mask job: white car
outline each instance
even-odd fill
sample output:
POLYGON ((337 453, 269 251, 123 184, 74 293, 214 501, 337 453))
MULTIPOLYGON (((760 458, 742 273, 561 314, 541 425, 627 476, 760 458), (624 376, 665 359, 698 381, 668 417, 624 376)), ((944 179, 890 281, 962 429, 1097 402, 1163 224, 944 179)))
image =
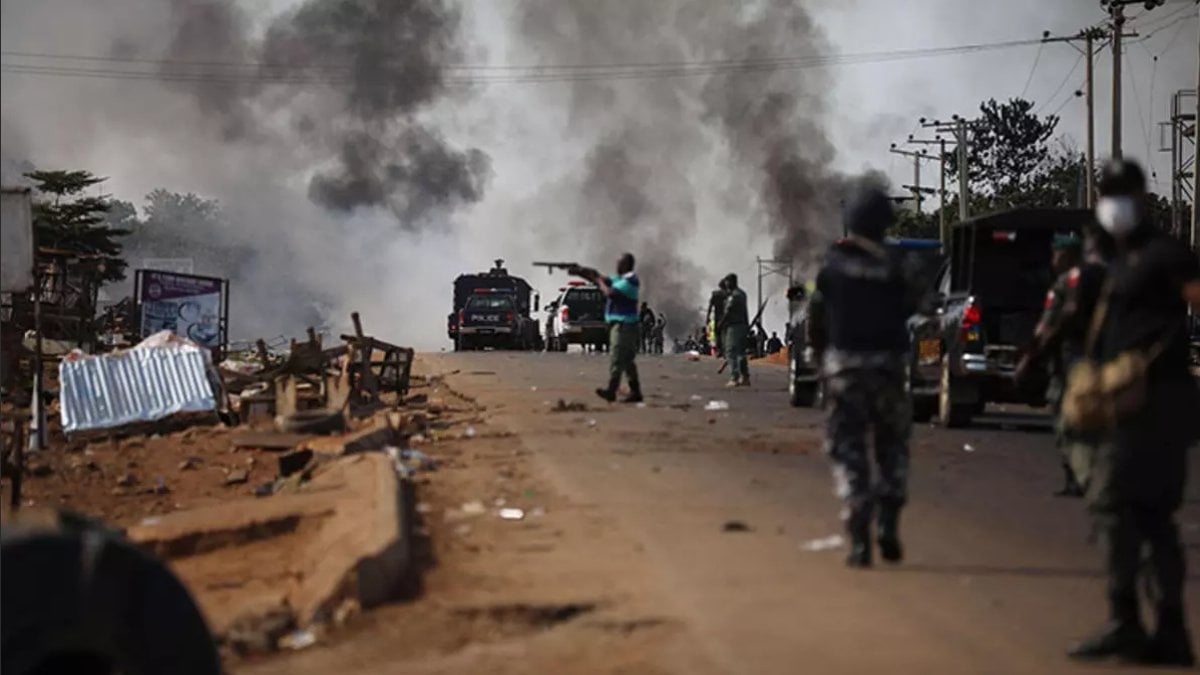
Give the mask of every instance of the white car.
POLYGON ((606 346, 608 338, 608 328, 604 318, 606 299, 600 289, 594 285, 584 282, 570 282, 562 291, 559 297, 547 306, 546 347, 548 351, 566 351, 569 344, 590 345, 597 347, 606 346))

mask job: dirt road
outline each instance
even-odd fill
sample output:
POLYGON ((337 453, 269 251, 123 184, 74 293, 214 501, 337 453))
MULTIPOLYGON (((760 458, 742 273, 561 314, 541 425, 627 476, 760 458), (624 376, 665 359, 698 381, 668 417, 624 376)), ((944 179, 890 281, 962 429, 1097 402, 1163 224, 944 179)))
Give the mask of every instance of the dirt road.
MULTIPOLYGON (((422 370, 445 374, 444 387, 480 407, 479 422, 458 442, 428 446, 444 466, 419 488, 431 549, 424 587, 416 601, 378 610, 330 644, 245 668, 246 672, 481 673, 1059 673, 1080 671, 1061 656, 1066 645, 1106 616, 1098 549, 1086 542, 1088 526, 1080 501, 1052 497, 1059 471, 1044 416, 1001 412, 981 419, 976 428, 954 432, 921 425, 914 434, 911 503, 903 522, 908 558, 901 566, 854 572, 843 567, 844 548, 814 551, 815 542, 841 533, 826 457, 821 454, 822 415, 787 407, 783 368, 757 367, 754 388, 726 391, 713 361, 691 362, 676 356, 641 358, 647 406, 607 406, 591 393, 606 371, 602 355, 475 353, 423 356, 422 370), (527 510, 524 521, 503 521, 490 512, 497 501, 527 510), (489 514, 471 517, 458 514, 463 500, 482 500, 489 514), (587 411, 551 412, 559 399, 586 403, 587 411), (728 412, 703 410, 713 399, 729 402, 728 412)), ((1180 519, 1189 551, 1200 542, 1200 503, 1192 496, 1180 519)), ((1200 625, 1200 597, 1194 576, 1188 593, 1191 625, 1200 625)))

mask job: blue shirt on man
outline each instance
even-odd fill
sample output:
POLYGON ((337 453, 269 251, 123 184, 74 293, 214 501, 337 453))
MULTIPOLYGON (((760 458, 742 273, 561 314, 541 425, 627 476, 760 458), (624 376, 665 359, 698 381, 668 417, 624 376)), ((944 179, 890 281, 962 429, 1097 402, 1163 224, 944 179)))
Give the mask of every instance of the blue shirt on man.
POLYGON ((613 292, 608 299, 605 311, 605 321, 611 323, 628 323, 635 324, 639 323, 638 307, 639 291, 640 282, 636 274, 632 271, 622 275, 610 276, 608 280, 613 292))

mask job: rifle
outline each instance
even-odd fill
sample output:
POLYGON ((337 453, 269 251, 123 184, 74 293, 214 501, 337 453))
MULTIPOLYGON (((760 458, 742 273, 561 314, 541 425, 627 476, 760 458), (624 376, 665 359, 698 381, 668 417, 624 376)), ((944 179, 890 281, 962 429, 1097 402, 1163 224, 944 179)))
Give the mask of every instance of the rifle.
MULTIPOLYGON (((761 322, 761 317, 769 300, 769 299, 763 301, 758 310, 754 318, 750 323, 749 326, 759 325, 760 330, 762 329, 761 322)), ((730 363, 727 357, 726 357, 716 373, 720 374, 723 373, 730 363)))
POLYGON ((543 267, 547 268, 548 273, 552 273, 556 269, 560 269, 565 271, 574 268, 581 267, 578 263, 572 262, 554 262, 538 261, 532 263, 533 266, 538 267, 543 267))

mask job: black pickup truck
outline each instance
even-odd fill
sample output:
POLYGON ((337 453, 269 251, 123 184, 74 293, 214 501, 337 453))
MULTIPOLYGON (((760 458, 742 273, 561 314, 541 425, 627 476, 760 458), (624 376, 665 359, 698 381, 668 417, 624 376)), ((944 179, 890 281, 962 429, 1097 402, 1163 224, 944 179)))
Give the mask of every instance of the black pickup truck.
POLYGON ((915 415, 919 419, 936 416, 945 427, 965 426, 991 402, 1045 405, 1046 380, 1036 376, 1024 387, 1015 386, 1013 374, 1024 349, 1029 345, 1044 306, 1046 294, 1053 281, 1051 244, 1056 233, 1079 233, 1093 217, 1089 210, 1043 209, 1018 209, 970 219, 952 227, 947 261, 938 278, 936 316, 912 326, 914 353, 910 375, 915 415))
MULTIPOLYGON (((823 394, 820 383, 819 365, 815 360, 815 356, 807 347, 806 329, 807 317, 807 300, 813 288, 809 285, 794 285, 786 292, 789 303, 789 319, 787 335, 789 350, 789 401, 793 407, 819 407, 823 402, 823 394)), ((889 248, 898 253, 904 265, 909 268, 909 273, 915 278, 931 293, 944 261, 941 243, 937 240, 917 239, 889 239, 886 243, 889 248)), ((919 357, 917 348, 920 343, 915 339, 915 332, 926 330, 927 319, 917 315, 908 320, 909 333, 913 338, 912 362, 916 362, 919 357)), ((925 382, 915 382, 916 387, 929 387, 925 382)))

